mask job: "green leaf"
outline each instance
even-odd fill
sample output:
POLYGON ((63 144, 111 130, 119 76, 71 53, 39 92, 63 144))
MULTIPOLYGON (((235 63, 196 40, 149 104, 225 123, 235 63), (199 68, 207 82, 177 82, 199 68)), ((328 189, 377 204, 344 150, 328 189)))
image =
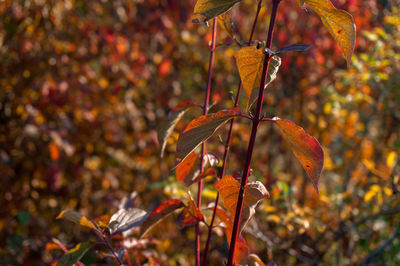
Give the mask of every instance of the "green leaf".
POLYGON ((307 134, 304 129, 298 126, 289 120, 279 118, 275 117, 273 121, 280 129, 285 140, 288 142, 291 149, 303 167, 307 174, 310 178, 318 194, 318 182, 322 171, 324 160, 324 154, 322 149, 318 141, 313 137, 307 134))
POLYGON ((195 6, 193 14, 194 18, 192 21, 195 23, 203 22, 207 22, 207 21, 224 13, 231 9, 234 5, 240 2, 242 0, 198 0, 195 6))
POLYGON ((63 256, 58 262, 58 265, 67 266, 73 265, 77 263, 85 254, 92 246, 90 242, 85 242, 77 244, 73 249, 67 251, 63 256))
POLYGON ((212 136, 216 131, 220 127, 226 122, 239 114, 239 109, 235 108, 234 109, 224 110, 219 111, 216 113, 201 116, 191 121, 185 129, 180 135, 177 143, 176 156, 176 160, 175 167, 181 163, 184 159, 202 143, 212 136))
POLYGON ((349 67, 350 63, 354 48, 356 35, 356 27, 352 15, 345 11, 344 10, 336 9, 332 3, 328 0, 304 0, 301 2, 304 2, 313 8, 313 9, 320 17, 323 23, 330 33, 334 38, 341 48, 345 58, 349 67))

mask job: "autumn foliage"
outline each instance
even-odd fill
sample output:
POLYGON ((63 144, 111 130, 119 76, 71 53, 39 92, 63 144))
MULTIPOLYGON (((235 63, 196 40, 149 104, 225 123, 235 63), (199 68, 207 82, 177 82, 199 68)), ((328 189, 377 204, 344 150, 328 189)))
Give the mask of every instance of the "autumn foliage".
POLYGON ((286 265, 309 264, 333 265, 400 264, 400 168, 399 164, 400 144, 400 2, 377 0, 299 0, 95 1, 70 0, 66 1, 5 1, 0 2, 0 180, 2 184, 0 202, 0 265, 76 265, 99 264, 158 265, 224 265, 227 261, 243 265, 286 265), (279 3, 274 18, 272 5, 279 3), (244 201, 238 208, 238 198, 244 201))

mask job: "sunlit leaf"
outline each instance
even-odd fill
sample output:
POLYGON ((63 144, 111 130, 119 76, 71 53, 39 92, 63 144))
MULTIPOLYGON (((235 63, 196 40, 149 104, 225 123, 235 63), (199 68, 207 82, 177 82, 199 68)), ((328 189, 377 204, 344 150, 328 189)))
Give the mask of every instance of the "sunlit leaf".
POLYGON ((206 115, 201 116, 191 121, 180 135, 177 143, 176 156, 177 161, 175 166, 182 162, 192 151, 202 143, 212 136, 216 131, 216 130, 229 120, 238 115, 238 109, 231 109, 227 110, 222 110, 212 114, 206 115))
POLYGON ((68 266, 70 266, 76 264, 86 253, 91 247, 92 246, 90 242, 84 242, 78 244, 72 249, 67 251, 60 260, 59 260, 57 265, 68 266))
POLYGON ((179 221, 180 225, 184 227, 184 226, 188 226, 193 225, 200 221, 204 221, 204 218, 201 211, 199 209, 194 201, 192 196, 190 192, 188 192, 188 198, 184 208, 180 216, 179 221))
MULTIPOLYGON (((246 107, 246 112, 248 109, 257 98, 262 74, 264 55, 263 51, 252 46, 241 48, 235 55, 237 65, 244 90, 248 100, 246 107)), ((276 78, 276 74, 279 69, 281 63, 281 59, 277 56, 273 56, 270 60, 270 64, 267 79, 266 86, 276 78)))
MULTIPOLYGON (((241 232, 247 223, 255 213, 255 209, 259 201, 265 198, 269 197, 269 193, 263 184, 258 181, 253 182, 249 182, 245 187, 243 206, 241 217, 240 226, 239 232, 241 232)), ((234 217, 236 213, 236 209, 240 187, 239 182, 235 180, 232 176, 225 176, 214 184, 214 185, 220 194, 223 200, 223 205, 230 213, 234 217)))
POLYGON ((111 216, 109 223, 111 228, 112 228, 111 233, 114 235, 128 230, 135 226, 137 226, 141 224, 147 219, 147 215, 148 215, 146 211, 136 208, 132 208, 128 209, 121 209, 119 210, 111 216))
POLYGON ((184 206, 183 202, 180 200, 175 199, 171 200, 168 200, 164 202, 153 210, 150 214, 146 220, 142 225, 140 230, 141 232, 141 237, 145 236, 148 232, 164 218, 171 213, 176 210, 184 206))
POLYGON ((183 182, 186 184, 189 184, 190 182, 190 177, 188 181, 187 178, 192 171, 195 164, 197 160, 198 156, 199 155, 195 152, 191 152, 176 168, 176 177, 178 181, 183 182))
POLYGON ((346 59, 348 65, 350 65, 351 57, 354 49, 356 33, 356 27, 352 15, 345 11, 344 10, 336 9, 330 0, 302 0, 306 3, 312 7, 315 12, 319 15, 323 23, 330 33, 334 38, 341 48, 346 59))
POLYGON ((240 2, 242 0, 198 0, 195 5, 193 14, 194 18, 192 21, 196 23, 201 22, 205 22, 226 12, 230 9, 236 4, 240 2))
POLYGON ((58 219, 62 219, 60 218, 66 219, 77 224, 79 224, 83 226, 88 227, 92 229, 96 229, 95 225, 88 219, 84 216, 83 216, 79 213, 75 211, 64 210, 55 218, 58 219))
POLYGON ((304 129, 298 126, 289 120, 278 118, 276 117, 272 119, 280 129, 285 140, 288 142, 291 149, 303 167, 310 178, 318 194, 318 182, 323 167, 324 159, 324 154, 322 149, 318 141, 313 137, 307 134, 304 129))
POLYGON ((176 126, 183 116, 190 108, 195 106, 200 107, 200 105, 196 104, 191 101, 184 101, 180 103, 176 106, 176 107, 172 109, 168 115, 168 117, 159 122, 159 125, 157 129, 158 140, 161 146, 161 151, 160 156, 163 157, 167 143, 168 140, 176 126))
MULTIPOLYGON (((265 86, 266 87, 273 81, 276 79, 277 73, 281 64, 281 58, 277 56, 272 56, 270 59, 269 65, 267 78, 265 86)), ((255 89, 253 89, 249 100, 248 108, 250 108, 256 101, 258 97, 258 87, 255 89)))

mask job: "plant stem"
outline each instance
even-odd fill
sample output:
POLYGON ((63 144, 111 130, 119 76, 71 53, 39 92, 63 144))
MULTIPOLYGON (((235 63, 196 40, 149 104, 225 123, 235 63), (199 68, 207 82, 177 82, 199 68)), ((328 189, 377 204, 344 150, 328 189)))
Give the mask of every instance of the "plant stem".
MULTIPOLYGON (((215 200, 214 207, 210 224, 208 231, 208 235, 206 244, 204 250, 202 265, 205 266, 207 265, 207 260, 208 252, 212 234, 213 226, 215 220, 216 212, 219 200, 219 194, 218 192, 215 200)), ((221 171, 219 177, 221 178, 224 176, 227 163, 227 159, 230 149, 232 134, 233 126, 236 119, 231 119, 227 137, 225 144, 225 148, 223 158, 223 163, 221 171)), ((256 13, 252 27, 248 43, 248 46, 250 46, 254 35, 255 29, 257 23, 258 17, 262 4, 262 0, 259 0, 256 13)), ((241 80, 239 83, 237 93, 235 99, 234 107, 237 107, 239 102, 240 94, 242 87, 241 80)))
POLYGON ((106 237, 100 230, 96 229, 94 229, 94 231, 101 240, 110 250, 113 255, 116 259, 118 261, 119 265, 123 265, 123 263, 119 257, 117 253, 113 248, 111 244, 106 237))
MULTIPOLYGON (((229 256, 227 265, 232 266, 234 262, 233 260, 234 256, 236 243, 239 231, 239 226, 243 203, 244 197, 244 189, 247 183, 250 167, 251 160, 256 138, 256 135, 261 118, 262 107, 265 87, 266 82, 269 63, 271 56, 266 52, 264 52, 264 59, 261 82, 258 96, 256 113, 253 118, 252 129, 243 171, 242 176, 241 184, 239 192, 238 199, 235 216, 232 233, 232 237, 230 243, 229 256)), ((270 21, 266 46, 270 49, 272 41, 273 33, 277 11, 280 0, 272 0, 273 5, 272 10, 270 21)))
MULTIPOLYGON (((203 114, 208 115, 209 101, 211 89, 211 83, 213 68, 214 58, 215 54, 216 36, 217 18, 213 19, 212 37, 210 57, 209 61, 209 65, 207 85, 205 92, 205 98, 203 108, 203 114)), ((196 266, 200 266, 200 229, 199 222, 197 222, 196 225, 195 254, 196 256, 196 266)), ((200 174, 204 171, 205 159, 205 146, 206 142, 203 142, 201 146, 200 170, 200 174)), ((201 206, 201 196, 203 184, 202 179, 198 183, 197 206, 199 209, 201 206)))

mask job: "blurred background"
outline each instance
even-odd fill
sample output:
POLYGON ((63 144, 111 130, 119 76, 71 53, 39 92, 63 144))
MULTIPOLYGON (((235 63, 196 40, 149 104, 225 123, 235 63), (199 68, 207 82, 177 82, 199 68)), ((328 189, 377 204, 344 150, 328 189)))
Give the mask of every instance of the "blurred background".
MULTIPOLYGON (((60 257, 64 253, 45 244, 56 238, 70 248, 80 242, 94 237, 89 231, 55 218, 62 209, 73 209, 90 218, 113 215, 124 196, 136 191, 135 206, 149 211, 166 199, 185 197, 186 187, 177 181, 171 169, 175 159, 175 146, 180 130, 201 112, 189 112, 179 124, 168 143, 165 156, 161 160, 157 132, 158 125, 179 102, 189 99, 202 105, 207 74, 211 28, 190 22, 195 1, 163 0, 110 1, 78 0, 2 0, 0 7, 0 265, 46 265, 60 257)), ((265 262, 275 261, 278 265, 312 264, 335 265, 350 265, 371 263, 375 265, 400 265, 400 167, 398 162, 400 145, 400 0, 333 0, 334 6, 348 11, 354 16, 357 29, 356 49, 349 69, 340 50, 315 13, 310 8, 300 9, 297 0, 283 0, 279 10, 273 45, 274 50, 294 42, 313 45, 307 52, 284 54, 278 77, 266 91, 264 111, 268 117, 279 116, 293 121, 319 140, 325 152, 325 167, 320 180, 320 194, 318 198, 303 170, 280 136, 268 123, 260 127, 252 163, 253 179, 262 181, 271 193, 271 198, 263 201, 244 234, 250 249, 265 262)), ((131 253, 142 264, 193 265, 194 228, 180 228, 173 214, 151 232, 154 242, 131 253)), ((227 36, 219 27, 212 91, 213 111, 233 107, 231 94, 236 92, 239 79, 233 56, 238 47, 224 45, 227 36)), ((227 174, 240 173, 250 134, 249 122, 242 121, 235 126, 227 174)), ((236 34, 243 42, 248 38, 256 7, 256 0, 244 0, 229 12, 236 26, 236 34)), ((221 265, 227 256, 228 245, 222 231, 217 231, 212 240, 210 265, 221 265)), ((254 39, 265 41, 270 12, 270 1, 264 0, 254 39)), ((213 202, 216 194, 212 179, 205 183, 203 203, 213 202)), ((209 141, 208 150, 222 157, 223 147, 216 136, 209 141)), ((112 259, 99 259, 93 251, 83 258, 86 263, 111 263, 112 259)), ((219 133, 224 140, 227 132, 223 128, 219 133)), ((212 213, 204 211, 207 221, 212 213)), ((206 239, 206 230, 204 226, 202 240, 206 239)), ((197 188, 194 184, 190 189, 195 193, 197 188)))

